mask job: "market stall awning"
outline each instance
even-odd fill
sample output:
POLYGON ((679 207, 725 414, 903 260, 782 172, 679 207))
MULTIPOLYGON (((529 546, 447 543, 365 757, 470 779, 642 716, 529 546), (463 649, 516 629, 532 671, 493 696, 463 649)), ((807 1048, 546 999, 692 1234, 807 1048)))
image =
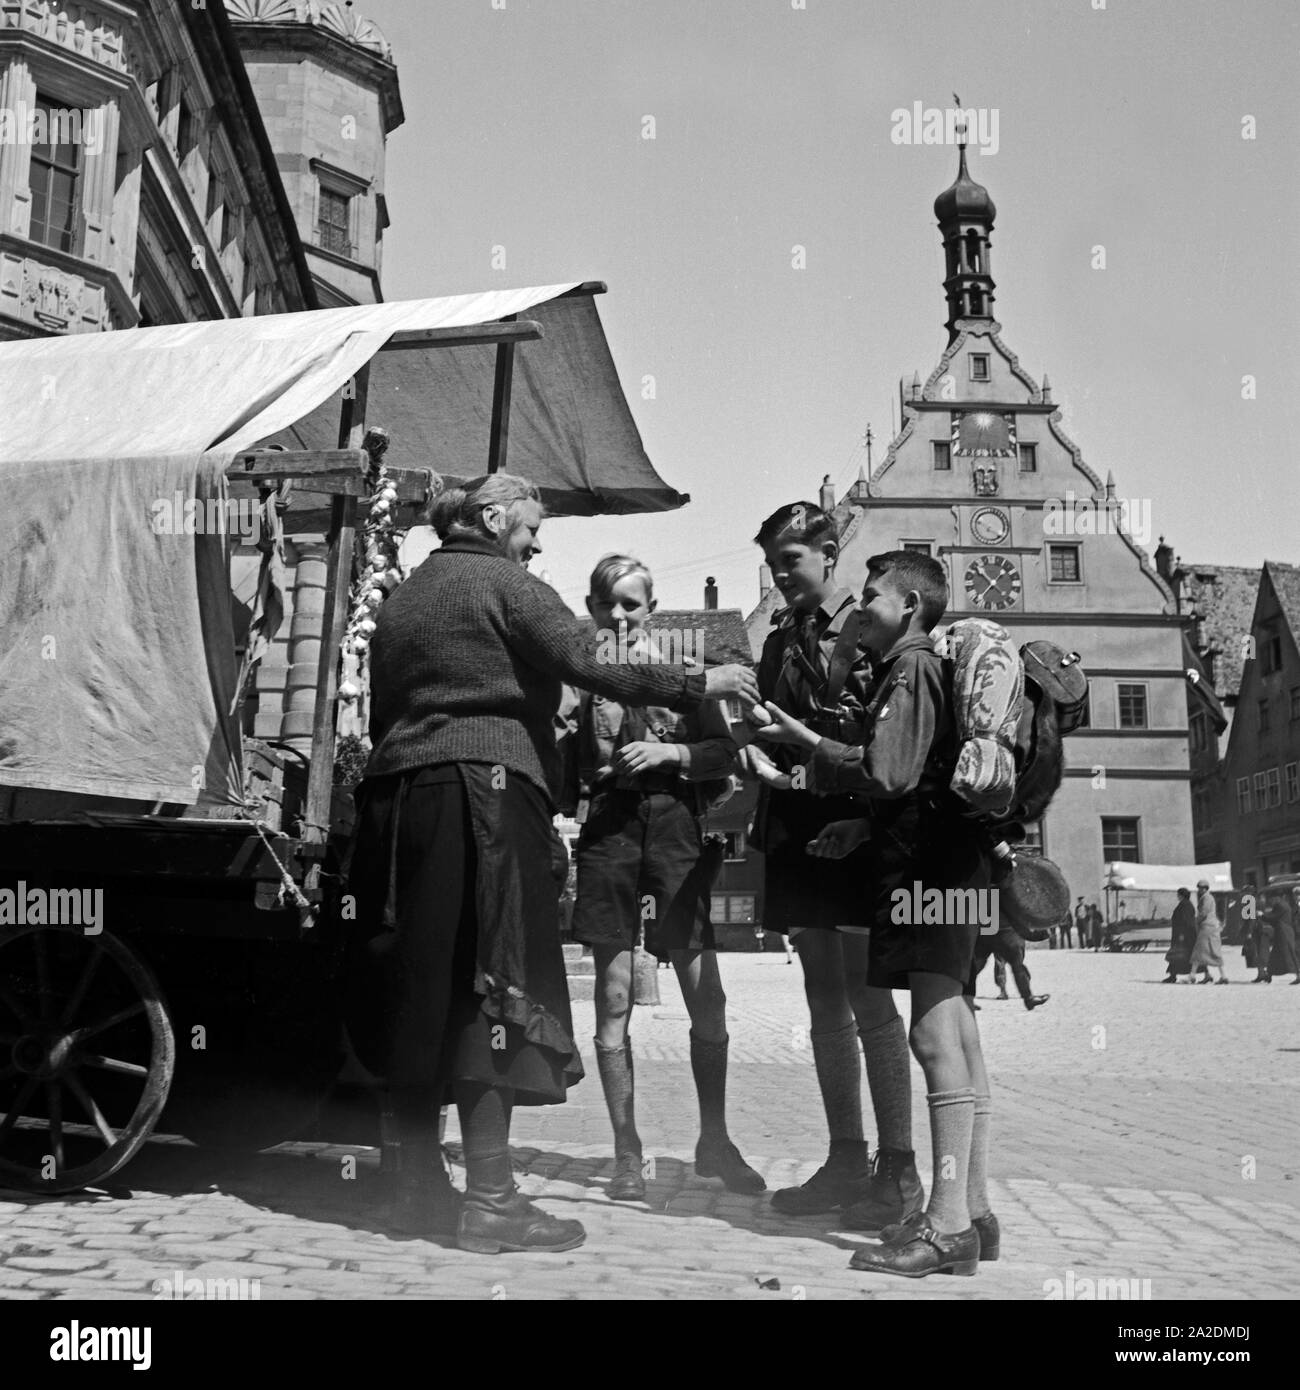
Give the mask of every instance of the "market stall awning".
POLYGON ((623 396, 591 297, 574 283, 272 316, 0 343, 0 386, 6 403, 0 428, 0 785, 189 804, 242 798, 238 730, 229 716, 236 679, 224 535, 157 524, 181 509, 157 504, 194 499, 207 507, 209 517, 226 496, 225 470, 236 453, 304 422, 303 432, 324 431, 325 407, 337 438, 338 400, 348 381, 385 349, 401 343, 438 349, 385 351, 372 372, 369 419, 393 437, 393 463, 412 462, 451 478, 488 472, 489 424, 498 394, 495 346, 442 346, 462 330, 517 318, 545 321, 538 341, 520 341, 514 359, 508 468, 533 477, 556 512, 664 510, 686 501, 662 482, 648 461, 623 396), (423 369, 419 359, 451 359, 423 369))
MULTIPOLYGON (((674 510, 690 499, 667 486, 651 465, 622 391, 593 296, 578 294, 530 306, 525 317, 541 326, 544 337, 514 352, 506 469, 538 484, 549 514, 575 516, 674 510)), ((391 441, 385 461, 400 467, 429 468, 453 485, 488 471, 497 346, 476 345, 443 352, 391 351, 376 355, 369 369, 367 420, 386 429, 391 441)), ((327 449, 337 444, 338 410, 332 398, 272 441, 290 448, 327 449)), ((289 526, 301 530, 301 503, 295 500, 289 526)))

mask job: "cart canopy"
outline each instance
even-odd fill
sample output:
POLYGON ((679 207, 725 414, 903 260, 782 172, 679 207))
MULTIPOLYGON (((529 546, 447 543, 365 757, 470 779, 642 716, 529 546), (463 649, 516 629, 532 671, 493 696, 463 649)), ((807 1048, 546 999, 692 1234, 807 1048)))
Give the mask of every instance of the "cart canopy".
MULTIPOLYGON (((592 299, 566 284, 421 300, 0 344, 4 416, 0 445, 0 786, 187 804, 242 801, 239 733, 230 711, 236 675, 225 530, 209 526, 226 499, 225 470, 237 452, 299 426, 303 444, 337 445, 337 394, 395 333, 469 327, 524 314, 544 321, 545 338, 520 346, 515 362, 507 467, 536 481, 553 511, 577 514, 668 509, 686 501, 660 480, 641 447, 592 299), (329 401, 333 432, 313 413, 329 401), (178 500, 199 502, 182 524, 178 500)), ((492 349, 465 347, 386 354, 372 371, 368 419, 390 429, 394 462, 416 464, 455 479, 486 472, 493 385, 492 349)))
POLYGON ((1140 892, 1175 891, 1182 886, 1195 891, 1195 886, 1202 878, 1209 883, 1212 892, 1233 892, 1231 865, 1228 861, 1190 866, 1168 866, 1120 861, 1113 861, 1106 865, 1105 888, 1140 892))

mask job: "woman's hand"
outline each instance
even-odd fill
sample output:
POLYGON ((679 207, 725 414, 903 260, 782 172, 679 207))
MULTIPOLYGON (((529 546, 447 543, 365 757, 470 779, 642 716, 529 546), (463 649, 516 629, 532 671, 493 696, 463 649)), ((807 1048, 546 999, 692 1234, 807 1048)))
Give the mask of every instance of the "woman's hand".
POLYGON ((764 784, 774 789, 789 790, 792 785, 791 775, 782 772, 770 758, 755 744, 749 744, 739 753, 739 761, 742 768, 748 774, 756 777, 764 784))
POLYGON ((842 859, 851 853, 869 838, 869 821, 865 819, 831 822, 822 829, 817 837, 806 845, 806 852, 812 856, 832 859, 842 859))
POLYGON ((819 736, 799 721, 786 713, 773 702, 769 701, 762 706, 770 720, 757 730, 757 737, 761 740, 810 749, 815 748, 821 740, 819 736))
POLYGON ((749 667, 736 663, 709 667, 706 672, 705 697, 714 699, 719 698, 737 697, 750 706, 755 705, 760 701, 760 692, 755 674, 749 667))
POLYGON ((676 745, 654 742, 640 741, 625 744, 616 751, 611 761, 611 768, 617 775, 632 776, 665 767, 680 768, 682 764, 676 745))

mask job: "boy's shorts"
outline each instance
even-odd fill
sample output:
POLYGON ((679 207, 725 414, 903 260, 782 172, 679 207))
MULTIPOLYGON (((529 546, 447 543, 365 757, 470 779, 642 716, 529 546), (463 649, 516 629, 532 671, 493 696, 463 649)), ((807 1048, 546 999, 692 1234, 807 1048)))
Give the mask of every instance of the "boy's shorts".
POLYGON ((917 853, 909 854, 887 842, 874 842, 869 869, 873 917, 870 937, 867 985, 878 988, 907 989, 909 974, 923 972, 944 975, 965 987, 970 981, 976 946, 981 934, 981 916, 991 917, 991 868, 973 829, 960 821, 946 820, 921 841, 917 853), (919 884, 921 906, 927 889, 974 889, 977 896, 961 898, 961 911, 945 911, 941 922, 894 921, 896 916, 914 917, 919 884), (900 889, 907 897, 899 901, 894 898, 900 889))
POLYGON ((767 928, 787 935, 809 929, 834 930, 838 928, 869 929, 872 920, 869 887, 869 860, 864 846, 839 861, 809 855, 805 847, 827 825, 836 820, 861 818, 867 813, 862 804, 847 797, 817 797, 810 794, 772 793, 768 799, 764 838, 775 846, 765 852, 763 922, 767 928))
POLYGON ((576 845, 577 889, 571 932, 575 939, 586 944, 630 949, 636 944, 645 898, 653 899, 653 914, 645 918, 645 947, 661 961, 673 950, 716 949, 709 911, 711 890, 720 866, 720 852, 704 847, 693 805, 673 794, 615 790, 595 795, 576 845))

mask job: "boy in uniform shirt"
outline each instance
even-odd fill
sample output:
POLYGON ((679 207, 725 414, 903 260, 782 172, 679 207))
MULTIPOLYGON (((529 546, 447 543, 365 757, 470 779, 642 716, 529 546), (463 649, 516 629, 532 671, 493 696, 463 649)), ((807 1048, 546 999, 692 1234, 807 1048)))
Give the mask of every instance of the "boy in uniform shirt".
POLYGON ((998 1230, 985 1193, 990 1095, 974 1014, 963 999, 979 933, 980 922, 911 923, 893 900, 897 888, 914 898, 914 888, 988 889, 991 879, 988 854, 977 826, 964 818, 948 786, 959 750, 949 676, 929 637, 947 605, 947 584, 939 562, 918 553, 897 551, 871 557, 861 607, 862 639, 876 663, 863 737, 855 745, 820 736, 771 702, 750 714, 755 724, 770 719, 758 736, 794 746, 808 759, 809 785, 822 794, 865 793, 870 817, 828 825, 810 850, 833 860, 865 847, 861 890, 871 905, 868 984, 877 989, 906 988, 912 993, 911 1047, 927 1078, 934 1176, 928 1205, 882 1233, 882 1244, 860 1248, 850 1263, 855 1268, 916 1278, 938 1271, 973 1275, 979 1259, 998 1257, 998 1230))
MULTIPOLYGON (((843 1225, 873 1232, 919 1208, 923 1195, 912 1152, 910 1061, 904 1027, 888 989, 872 989, 867 982, 869 912, 862 853, 837 863, 809 858, 807 847, 828 823, 863 813, 851 794, 815 796, 797 786, 798 761, 787 749, 772 747, 772 760, 752 742, 741 757, 744 765, 764 782, 755 816, 754 843, 765 855, 765 925, 793 937, 804 975, 813 1057, 829 1132, 829 1157, 805 1184, 775 1192, 771 1205, 786 1215, 803 1216, 844 1209, 843 1225), (878 1150, 872 1161, 863 1131, 860 1044, 877 1124, 878 1150)), ((838 544, 833 518, 809 501, 784 505, 763 522, 757 537, 776 587, 789 606, 778 613, 761 655, 757 677, 761 694, 826 735, 852 742, 859 740, 872 671, 859 637, 855 594, 835 579, 838 544)))
MULTIPOLYGON (((636 1123, 633 1058, 629 1031, 634 947, 643 924, 647 950, 675 968, 690 1021, 690 1060, 699 1103, 701 1129, 695 1157, 696 1175, 721 1178, 730 1190, 751 1194, 765 1190, 764 1177, 748 1165, 727 1133, 726 1086, 729 1049, 726 1008, 710 914, 710 890, 720 862, 704 845, 700 815, 704 790, 730 777, 737 750, 720 704, 706 700, 699 709, 682 715, 660 707, 630 707, 595 696, 579 696, 570 703, 563 802, 577 810, 582 826, 576 849, 577 893, 571 928, 573 938, 593 947, 596 971, 596 1057, 615 1140, 615 1171, 607 1193, 613 1201, 642 1201, 646 1195, 642 1145, 636 1123), (648 899, 655 910, 642 923, 648 899)), ((656 607, 650 570, 633 556, 606 555, 594 568, 587 605, 600 633, 624 632, 629 658, 654 660, 645 625, 656 607)))

